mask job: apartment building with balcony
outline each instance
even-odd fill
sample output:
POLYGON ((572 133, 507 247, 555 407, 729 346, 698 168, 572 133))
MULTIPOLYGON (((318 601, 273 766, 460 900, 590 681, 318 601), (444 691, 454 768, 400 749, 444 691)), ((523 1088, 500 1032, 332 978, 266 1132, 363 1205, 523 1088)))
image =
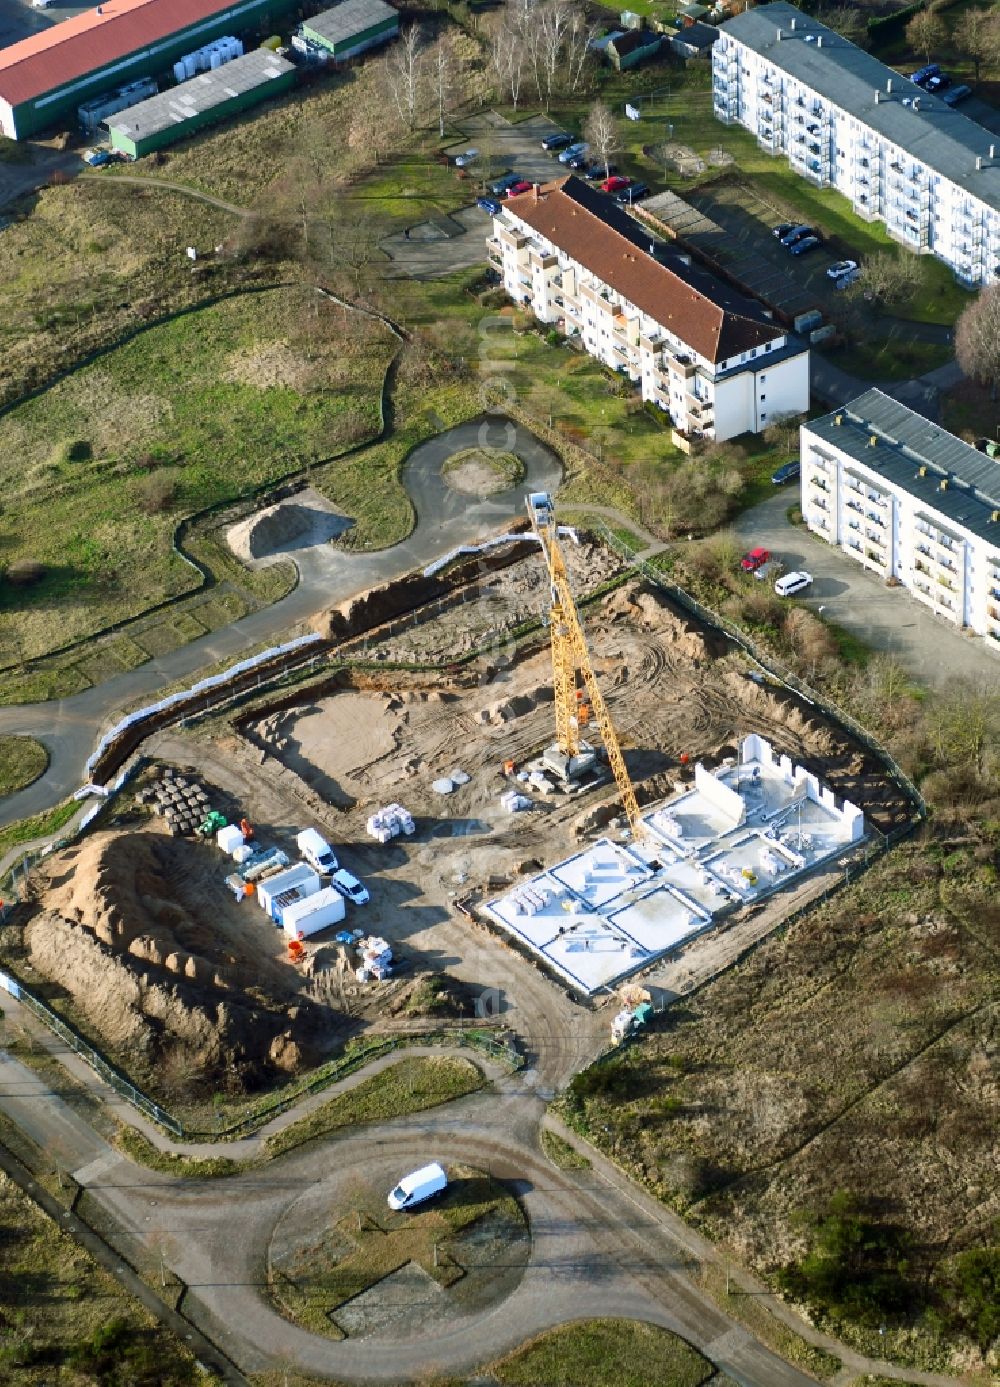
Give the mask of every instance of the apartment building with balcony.
POLYGON ((808 528, 880 576, 896 579, 938 614, 983 636, 987 645, 1000 652, 1000 464, 874 387, 837 411, 802 426, 800 433, 801 509, 808 528))
POLYGON ((883 222, 889 234, 915 252, 933 254, 949 265, 961 283, 973 288, 1000 280, 1000 139, 789 3, 780 0, 749 10, 725 23, 713 51, 713 96, 715 115, 725 123, 745 125, 766 152, 785 156, 799 176, 847 196, 860 217, 883 222))
POLYGON ((805 412, 809 403, 809 354, 806 345, 773 322, 766 309, 690 263, 608 196, 574 176, 538 187, 505 202, 496 217, 487 249, 490 264, 500 273, 507 293, 541 320, 579 342, 588 353, 640 385, 642 396, 667 412, 682 435, 726 440, 745 432, 760 432, 778 417, 805 412))

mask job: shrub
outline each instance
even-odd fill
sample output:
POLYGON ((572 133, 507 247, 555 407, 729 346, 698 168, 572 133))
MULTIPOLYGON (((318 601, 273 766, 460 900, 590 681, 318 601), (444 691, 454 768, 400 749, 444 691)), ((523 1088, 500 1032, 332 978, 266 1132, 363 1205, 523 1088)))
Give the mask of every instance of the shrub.
POLYGON ((921 1294, 910 1276, 908 1233, 894 1225, 882 1223, 862 1212, 855 1198, 843 1190, 832 1198, 824 1215, 806 1215, 804 1220, 809 1231, 810 1250, 803 1258, 779 1271, 777 1279, 782 1290, 819 1313, 870 1327, 901 1318, 920 1307, 921 1294))
POLYGON ((56 444, 50 455, 49 463, 57 465, 73 464, 89 461, 93 456, 91 444, 87 440, 69 439, 56 444))

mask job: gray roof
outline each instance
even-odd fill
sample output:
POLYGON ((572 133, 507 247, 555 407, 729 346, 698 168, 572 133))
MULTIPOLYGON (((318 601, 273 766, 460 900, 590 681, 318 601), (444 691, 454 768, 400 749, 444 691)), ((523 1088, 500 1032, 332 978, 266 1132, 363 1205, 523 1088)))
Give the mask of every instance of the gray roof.
POLYGON ((303 27, 318 35, 327 42, 334 45, 351 39, 369 29, 390 19, 398 21, 399 12, 383 0, 342 0, 338 5, 304 21, 303 27))
POLYGON ((1000 154, 1000 139, 935 96, 929 94, 841 36, 783 0, 746 11, 721 25, 722 31, 762 55, 779 68, 847 112, 922 163, 992 207, 1000 209, 1000 158, 990 158, 991 142, 1000 154), (822 45, 806 41, 805 35, 822 35, 822 45), (902 103, 919 96, 919 110, 902 103), (976 170, 977 155, 982 157, 984 168, 976 170))
POLYGON ((929 511, 934 511, 988 541, 992 548, 1000 549, 1000 521, 992 521, 991 514, 1000 510, 1000 464, 874 387, 841 408, 803 427, 915 498, 929 511), (948 486, 942 491, 939 484, 947 478, 948 486), (879 439, 875 446, 870 445, 873 435, 879 439))
POLYGON ((223 64, 220 68, 202 73, 109 118, 106 123, 109 129, 118 131, 128 139, 139 142, 163 130, 182 124, 194 116, 257 88, 286 73, 295 71, 295 66, 269 49, 260 48, 223 64))

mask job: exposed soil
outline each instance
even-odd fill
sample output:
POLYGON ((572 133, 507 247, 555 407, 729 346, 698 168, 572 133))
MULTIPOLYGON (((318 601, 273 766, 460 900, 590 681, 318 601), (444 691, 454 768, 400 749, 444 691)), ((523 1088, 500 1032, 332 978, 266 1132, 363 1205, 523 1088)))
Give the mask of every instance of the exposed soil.
POLYGON ((238 558, 248 564, 328 542, 344 533, 354 523, 312 488, 305 488, 293 498, 261 510, 226 530, 226 541, 238 558))
POLYGON ((316 1063, 334 1019, 300 993, 300 978, 282 958, 283 939, 252 901, 238 905, 222 881, 227 861, 212 844, 173 839, 155 832, 99 833, 50 858, 43 911, 26 926, 25 937, 32 969, 69 993, 75 1008, 115 1054, 125 1057, 133 1073, 158 1071, 168 1087, 228 1084, 252 1088, 274 1076, 316 1063))
POLYGON ((505 452, 494 454, 481 449, 468 449, 447 460, 441 470, 444 481, 455 490, 478 497, 494 495, 509 489, 519 483, 524 478, 524 467, 515 454, 505 452))

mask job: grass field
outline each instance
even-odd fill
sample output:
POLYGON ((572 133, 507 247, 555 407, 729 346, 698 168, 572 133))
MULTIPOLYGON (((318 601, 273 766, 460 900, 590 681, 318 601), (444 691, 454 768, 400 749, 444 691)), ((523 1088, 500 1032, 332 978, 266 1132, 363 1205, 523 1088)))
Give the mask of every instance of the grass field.
POLYGON ((48 754, 43 745, 31 737, 17 736, 0 736, 0 797, 11 794, 31 784, 44 772, 48 765, 48 754))
POLYGON ((267 1139, 268 1156, 275 1156, 313 1139, 343 1128, 370 1122, 384 1122, 396 1117, 439 1105, 476 1091, 485 1084, 481 1070, 469 1060, 449 1057, 408 1057, 330 1100, 310 1114, 267 1139))
POLYGON ((80 806, 76 801, 71 799, 49 811, 0 828, 0 856, 4 855, 9 849, 56 832, 67 823, 80 806))
POLYGON ((198 1369, 188 1352, 160 1326, 91 1257, 34 1205, 6 1175, 0 1175, 0 1220, 6 1234, 0 1243, 0 1314, 4 1318, 0 1348, 0 1377, 12 1387, 41 1387, 58 1379, 81 1384, 98 1382, 116 1387, 194 1387, 195 1382, 208 1387, 218 1379, 198 1369))
MULTIPOLYGON (((0 417, 0 467, 7 501, 0 522, 0 542, 7 565, 30 558, 45 567, 40 580, 15 588, 9 583, 0 588, 0 645, 8 664, 32 658, 202 585, 199 574, 170 548, 177 520, 330 457, 379 430, 378 398, 392 346, 387 332, 363 319, 343 320, 342 311, 305 290, 276 290, 226 300, 149 330, 0 417)), ((140 663, 147 655, 140 648, 106 650, 111 668, 140 663)))
MULTIPOLYGON (((657 1194, 765 1273, 802 1254, 801 1210, 820 1210, 842 1188, 904 1229, 912 1240, 910 1271, 915 1286, 933 1285, 947 1256, 989 1240, 994 1217, 985 1198, 997 1157, 993 1099, 986 1060, 993 1026, 997 913, 993 904, 993 868, 962 851, 933 853, 919 843, 897 849, 854 885, 668 1014, 663 1023, 627 1051, 572 1081, 567 1114, 657 1194)), ((884 1341, 875 1328, 837 1322, 836 1329, 860 1348, 924 1367, 948 1362, 934 1320, 887 1316, 884 1341)))
POLYGON ((669 1331, 637 1321, 610 1319, 585 1321, 563 1326, 541 1335, 490 1367, 489 1374, 507 1387, 578 1387, 585 1382, 588 1387, 698 1387, 713 1378, 713 1366, 703 1355, 669 1331))

